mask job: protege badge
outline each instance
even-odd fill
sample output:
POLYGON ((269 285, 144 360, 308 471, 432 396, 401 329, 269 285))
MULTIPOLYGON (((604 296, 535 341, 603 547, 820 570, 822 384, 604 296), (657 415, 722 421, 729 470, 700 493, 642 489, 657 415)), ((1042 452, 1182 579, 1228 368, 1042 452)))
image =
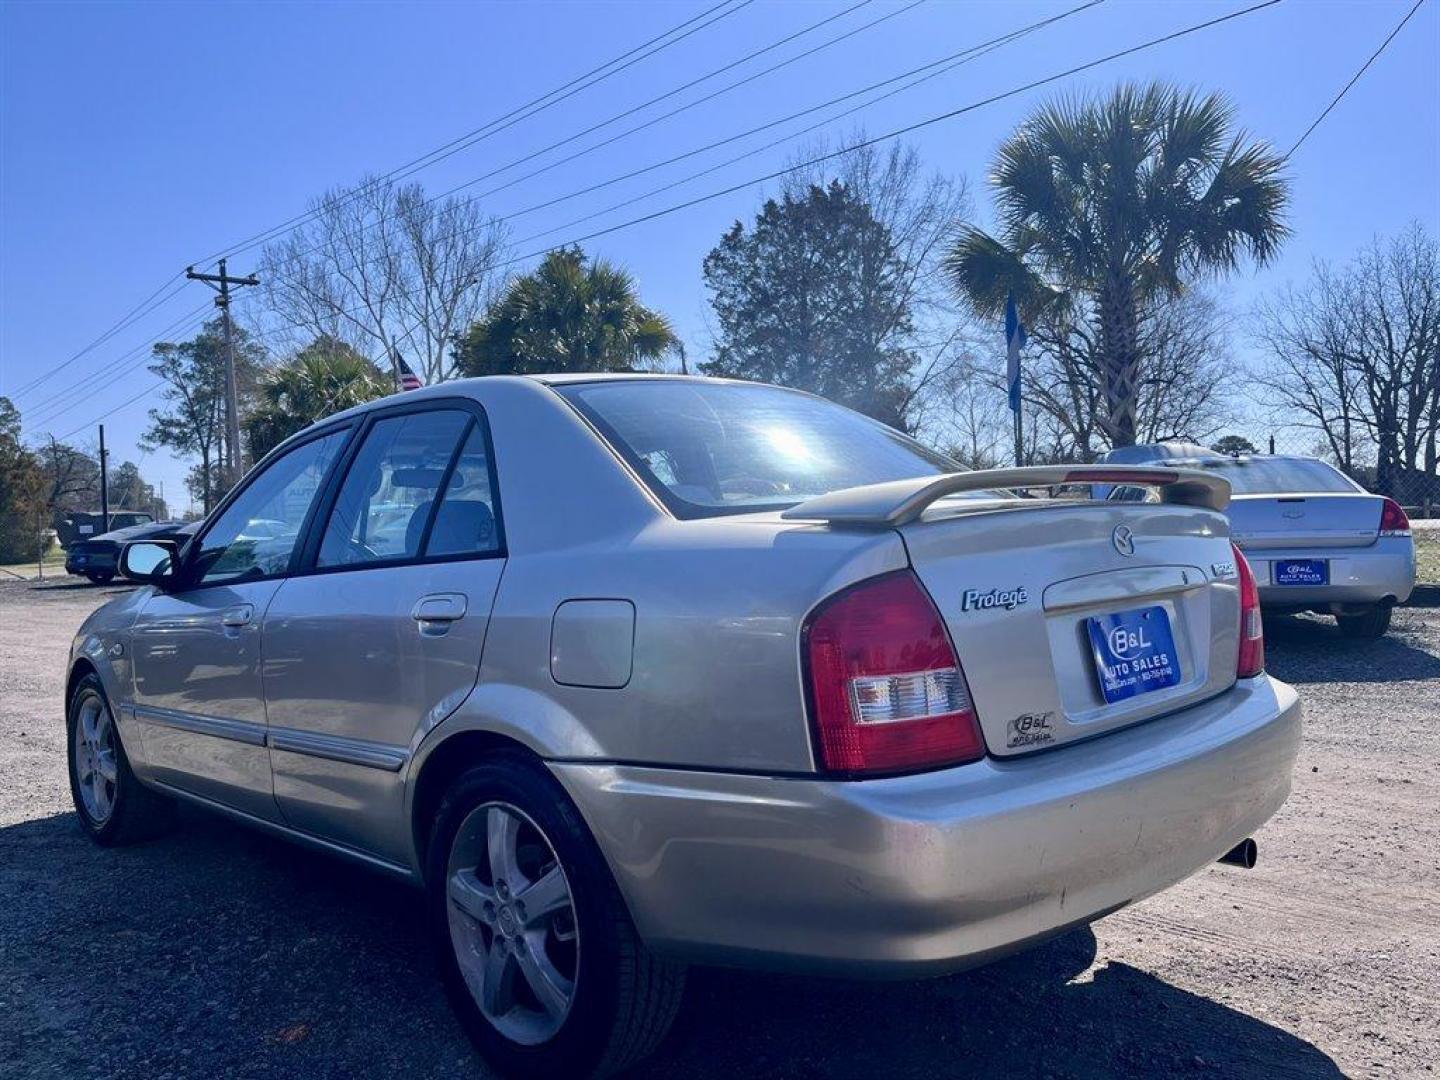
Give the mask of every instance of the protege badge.
POLYGON ((966 590, 962 596, 962 611, 1001 609, 1011 610, 1028 602, 1028 593, 1024 585, 1010 590, 992 590, 983 592, 975 589, 966 590))

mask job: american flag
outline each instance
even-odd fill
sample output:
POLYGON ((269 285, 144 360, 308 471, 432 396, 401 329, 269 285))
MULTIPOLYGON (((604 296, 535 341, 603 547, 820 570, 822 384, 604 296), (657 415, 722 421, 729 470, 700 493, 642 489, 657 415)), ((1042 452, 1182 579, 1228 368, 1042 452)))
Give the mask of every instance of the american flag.
POLYGON ((410 368, 397 349, 394 353, 395 366, 399 374, 400 391, 406 391, 417 390, 424 386, 423 380, 410 368))

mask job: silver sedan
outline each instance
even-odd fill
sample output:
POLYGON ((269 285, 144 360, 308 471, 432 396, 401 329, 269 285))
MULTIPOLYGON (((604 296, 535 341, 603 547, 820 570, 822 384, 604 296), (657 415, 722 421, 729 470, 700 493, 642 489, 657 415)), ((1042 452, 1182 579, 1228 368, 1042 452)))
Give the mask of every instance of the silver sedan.
POLYGON ((1393 606, 1408 600, 1416 581, 1416 555, 1410 524, 1404 509, 1392 499, 1370 493, 1328 463, 1309 457, 1265 455, 1231 457, 1212 455, 1168 463, 1225 477, 1233 492, 1228 512, 1233 540, 1245 552, 1257 579, 1263 609, 1278 612, 1309 610, 1335 616, 1341 632, 1349 637, 1378 638, 1388 630, 1393 606))
POLYGON ((968 473, 901 434, 823 400, 774 387, 681 377, 590 377, 463 380, 411 392, 340 414, 294 437, 258 464, 188 543, 137 543, 124 550, 121 569, 144 586, 98 610, 74 639, 67 688, 71 786, 82 827, 107 846, 164 830, 179 799, 422 886, 440 970, 461 1022, 491 1063, 517 1076, 603 1076, 653 1049, 675 1014, 687 963, 715 962, 856 975, 915 976, 965 968, 1107 915, 1218 860, 1252 861, 1252 835, 1287 798, 1301 713, 1294 690, 1266 676, 1257 582, 1227 534, 1225 479, 1187 470, 1059 467, 968 473), (1017 489, 1100 482, 1152 486, 1160 501, 1134 504, 1014 496, 1017 489))

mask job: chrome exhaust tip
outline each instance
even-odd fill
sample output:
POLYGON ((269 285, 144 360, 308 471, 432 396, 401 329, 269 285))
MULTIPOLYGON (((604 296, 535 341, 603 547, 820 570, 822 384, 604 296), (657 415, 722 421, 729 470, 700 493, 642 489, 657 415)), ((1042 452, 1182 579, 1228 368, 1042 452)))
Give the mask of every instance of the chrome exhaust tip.
POLYGON ((1256 864, 1258 856, 1258 848, 1253 838, 1247 838, 1219 858, 1218 862, 1248 869, 1253 868, 1256 864))

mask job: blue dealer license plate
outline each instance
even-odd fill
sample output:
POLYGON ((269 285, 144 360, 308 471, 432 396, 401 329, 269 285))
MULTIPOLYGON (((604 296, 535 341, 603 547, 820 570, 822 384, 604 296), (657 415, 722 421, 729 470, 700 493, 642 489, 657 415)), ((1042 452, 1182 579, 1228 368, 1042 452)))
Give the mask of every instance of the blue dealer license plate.
POLYGON ((1167 610, 1159 605, 1088 618, 1087 625, 1101 691, 1106 703, 1113 703, 1178 684, 1182 679, 1167 610))
POLYGON ((1273 563, 1274 580, 1277 585, 1328 585, 1328 562, 1324 560, 1296 560, 1279 560, 1273 563))

